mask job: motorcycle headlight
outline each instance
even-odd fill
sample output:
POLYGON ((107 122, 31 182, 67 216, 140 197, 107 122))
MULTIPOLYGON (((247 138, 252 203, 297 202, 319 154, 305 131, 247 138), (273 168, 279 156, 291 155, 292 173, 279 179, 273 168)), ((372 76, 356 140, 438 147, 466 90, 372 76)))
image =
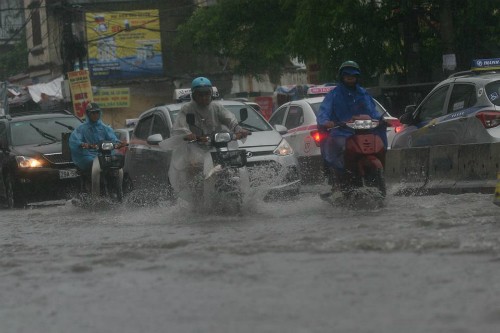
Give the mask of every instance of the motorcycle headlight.
POLYGON ((101 149, 104 151, 109 151, 114 149, 114 144, 110 142, 105 142, 101 144, 101 149))
POLYGON ((293 149, 285 139, 283 139, 276 149, 272 152, 276 155, 283 156, 285 156, 293 154, 293 149))
POLYGON ((230 133, 226 132, 221 132, 223 133, 216 133, 214 136, 214 141, 217 143, 225 143, 230 142, 232 138, 230 133))
POLYGON ((24 156, 16 156, 16 160, 19 167, 22 168, 38 168, 43 166, 43 165, 42 161, 35 158, 28 157, 24 156))

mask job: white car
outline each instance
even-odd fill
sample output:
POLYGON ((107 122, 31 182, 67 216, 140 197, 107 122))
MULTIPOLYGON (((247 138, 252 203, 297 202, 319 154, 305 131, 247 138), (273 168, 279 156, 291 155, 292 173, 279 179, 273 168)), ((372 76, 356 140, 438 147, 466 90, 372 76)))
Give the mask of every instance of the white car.
MULTIPOLYGON (((319 145, 319 136, 314 135, 317 127, 316 115, 317 115, 324 96, 315 97, 292 101, 281 105, 272 115, 269 121, 272 126, 281 125, 286 127, 287 131, 282 134, 292 147, 298 159, 303 182, 321 182, 325 180, 324 168, 324 164, 319 145)), ((401 130, 402 126, 398 119, 391 116, 375 99, 377 111, 381 114, 385 114, 384 118, 390 126, 387 129, 388 144, 390 148, 394 136, 396 132, 401 130)))
MULTIPOLYGON (((216 101, 235 114, 238 120, 240 119, 240 110, 246 108, 248 112, 248 118, 239 124, 253 133, 243 141, 239 141, 240 148, 247 150, 247 166, 250 176, 251 186, 265 190, 265 198, 279 198, 283 196, 294 196, 300 192, 300 182, 297 158, 287 141, 283 139, 278 130, 274 128, 266 121, 262 115, 241 101, 216 101)), ((179 103, 158 106, 144 112, 140 116, 132 137, 126 157, 124 171, 130 176, 134 189, 144 189, 161 194, 168 188, 169 182, 167 173, 171 157, 171 153, 163 151, 158 145, 161 141, 170 137, 175 119, 183 104, 179 103)))

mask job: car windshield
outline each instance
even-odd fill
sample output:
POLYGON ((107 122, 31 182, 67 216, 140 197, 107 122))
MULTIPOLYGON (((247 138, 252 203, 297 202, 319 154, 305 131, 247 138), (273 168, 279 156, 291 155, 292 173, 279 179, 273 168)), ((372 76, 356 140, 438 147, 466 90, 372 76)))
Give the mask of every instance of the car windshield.
POLYGON ((310 105, 315 115, 318 115, 319 109, 321 105, 321 102, 317 102, 319 103, 310 103, 310 105))
POLYGON ((246 106, 240 105, 224 105, 224 107, 233 113, 239 121, 241 121, 240 114, 240 109, 246 108, 248 112, 248 118, 239 124, 244 128, 253 131, 269 131, 273 129, 255 109, 246 106))
MULTIPOLYGON (((244 105, 223 105, 225 108, 233 113, 239 121, 241 120, 240 115, 240 109, 246 108, 248 112, 248 117, 241 125, 242 127, 252 131, 269 131, 273 129, 264 119, 260 114, 251 107, 244 105)), ((174 123, 178 113, 179 113, 180 109, 175 109, 169 108, 169 114, 173 124, 174 123)))
POLYGON ((493 81, 495 82, 491 82, 486 85, 486 93, 489 99, 494 105, 499 106, 500 106, 500 81, 493 81))
POLYGON ((56 117, 54 118, 35 119, 29 120, 12 122, 10 134, 11 140, 13 146, 41 144, 40 145, 61 141, 61 135, 65 132, 70 132, 69 127, 74 128, 78 127, 81 123, 79 119, 74 117, 56 117))

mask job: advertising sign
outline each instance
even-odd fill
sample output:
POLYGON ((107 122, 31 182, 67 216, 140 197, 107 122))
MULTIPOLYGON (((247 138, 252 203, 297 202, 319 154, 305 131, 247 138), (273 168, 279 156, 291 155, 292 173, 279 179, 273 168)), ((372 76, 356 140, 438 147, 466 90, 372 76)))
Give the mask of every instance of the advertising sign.
POLYGON ((154 10, 123 11, 117 12, 86 12, 86 27, 88 46, 89 69, 92 80, 127 79, 141 77, 150 77, 159 76, 163 74, 159 12, 154 10))
POLYGON ((93 101, 93 97, 91 83, 89 76, 89 72, 85 70, 80 71, 68 72, 68 79, 70 87, 73 104, 73 108, 76 116, 80 118, 85 118, 85 108, 89 102, 93 101))
POLYGON ((98 88, 94 93, 94 101, 102 108, 113 108, 130 107, 130 92, 129 88, 98 88))
POLYGON ((267 121, 271 117, 273 110, 273 98, 269 96, 257 96, 259 97, 255 97, 255 101, 261 108, 261 112, 262 114, 265 118, 267 121))

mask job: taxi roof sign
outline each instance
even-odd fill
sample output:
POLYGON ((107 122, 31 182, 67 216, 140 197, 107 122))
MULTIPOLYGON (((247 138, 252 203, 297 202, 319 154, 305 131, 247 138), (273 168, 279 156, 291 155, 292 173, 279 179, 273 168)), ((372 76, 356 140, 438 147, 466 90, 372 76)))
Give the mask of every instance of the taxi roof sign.
POLYGON ((495 58, 491 59, 476 59, 472 61, 471 70, 474 71, 483 71, 500 70, 500 58, 495 58))
MULTIPOLYGON (((189 88, 185 88, 181 89, 175 89, 173 99, 178 102, 189 101, 191 100, 191 89, 189 88)), ((213 93, 212 97, 215 99, 219 97, 219 94, 217 88, 213 86, 212 89, 213 93)))

